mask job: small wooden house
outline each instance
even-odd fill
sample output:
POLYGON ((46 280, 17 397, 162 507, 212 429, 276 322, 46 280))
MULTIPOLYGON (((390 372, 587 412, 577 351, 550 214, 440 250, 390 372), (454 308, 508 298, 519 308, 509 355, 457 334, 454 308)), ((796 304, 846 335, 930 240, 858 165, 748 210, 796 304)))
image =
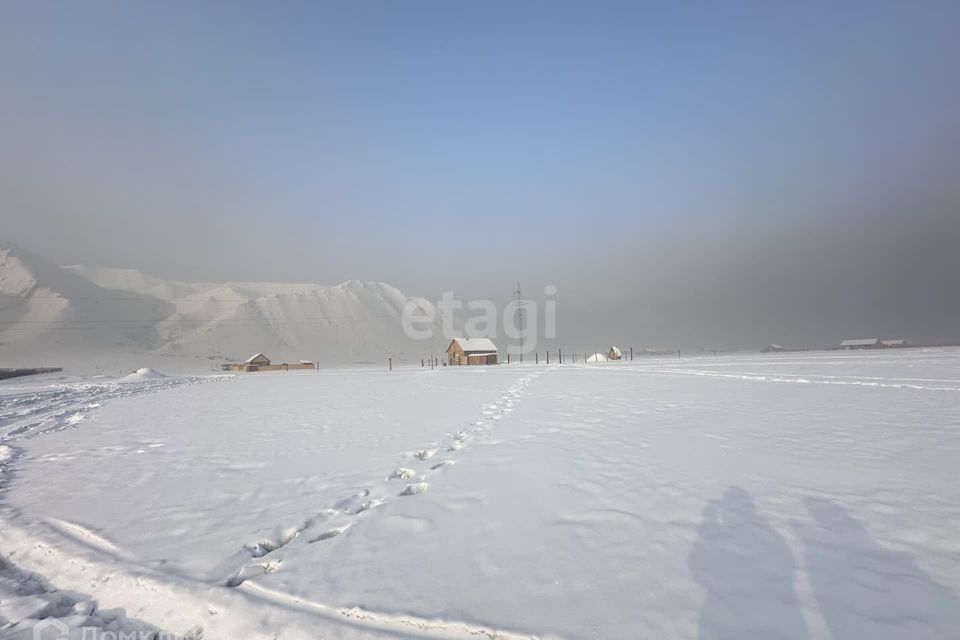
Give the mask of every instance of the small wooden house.
POLYGON ((253 356, 247 359, 244 364, 249 365, 265 366, 269 366, 271 363, 270 359, 266 357, 263 353, 258 353, 253 356))
POLYGON ((606 356, 607 360, 621 360, 623 356, 620 348, 616 346, 611 346, 606 356))
POLYGON ((498 363, 497 347, 489 338, 455 338, 449 345, 447 351, 449 365, 494 365, 498 363))

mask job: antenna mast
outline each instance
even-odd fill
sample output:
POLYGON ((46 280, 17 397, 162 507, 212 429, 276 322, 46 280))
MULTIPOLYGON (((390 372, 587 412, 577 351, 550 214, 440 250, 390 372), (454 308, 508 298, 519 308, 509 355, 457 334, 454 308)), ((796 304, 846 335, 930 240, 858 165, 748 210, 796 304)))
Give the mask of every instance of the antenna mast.
POLYGON ((524 316, 522 302, 522 293, 520 283, 518 280, 515 293, 518 312, 518 327, 519 351, 521 362, 524 348, 525 337, 524 324, 524 316))

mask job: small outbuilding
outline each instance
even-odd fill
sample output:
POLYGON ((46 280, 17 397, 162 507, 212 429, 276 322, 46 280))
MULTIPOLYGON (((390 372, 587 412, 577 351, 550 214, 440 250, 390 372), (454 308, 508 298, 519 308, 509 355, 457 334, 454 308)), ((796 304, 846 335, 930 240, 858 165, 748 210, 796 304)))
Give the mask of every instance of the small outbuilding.
POLYGON ((882 346, 886 348, 895 348, 911 346, 911 344, 908 340, 902 339, 886 339, 881 341, 882 346))
POLYGON ((623 356, 620 348, 616 346, 611 346, 607 354, 606 359, 609 360, 621 360, 623 356))
POLYGON ((851 339, 843 340, 840 345, 840 348, 845 350, 878 348, 882 346, 880 338, 868 338, 866 339, 851 339))
POLYGON ((455 338, 449 345, 447 351, 449 365, 494 365, 498 363, 498 351, 494 343, 489 338, 455 338))
POLYGON ((781 352, 785 351, 785 348, 779 344, 771 343, 761 348, 761 352, 766 353, 777 352, 781 352))
POLYGON ((252 372, 263 371, 312 370, 316 368, 315 364, 311 361, 305 360, 301 360, 297 363, 293 364, 284 363, 280 364, 272 364, 270 359, 262 353, 257 353, 242 363, 228 363, 221 366, 222 370, 227 371, 252 372))

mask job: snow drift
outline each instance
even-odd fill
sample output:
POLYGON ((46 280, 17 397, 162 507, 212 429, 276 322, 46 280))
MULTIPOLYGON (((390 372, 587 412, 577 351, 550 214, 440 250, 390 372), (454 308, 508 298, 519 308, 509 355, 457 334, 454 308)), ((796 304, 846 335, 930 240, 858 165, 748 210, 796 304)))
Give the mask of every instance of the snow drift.
POLYGON ((146 368, 141 368, 130 374, 120 379, 119 382, 140 382, 167 378, 168 376, 153 369, 144 367, 146 368))

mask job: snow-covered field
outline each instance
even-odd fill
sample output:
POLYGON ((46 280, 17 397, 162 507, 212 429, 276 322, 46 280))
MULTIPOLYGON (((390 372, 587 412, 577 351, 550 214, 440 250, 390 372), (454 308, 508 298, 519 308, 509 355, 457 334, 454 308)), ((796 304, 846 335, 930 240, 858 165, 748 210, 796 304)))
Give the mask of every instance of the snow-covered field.
POLYGON ((518 366, 268 373, 206 378, 162 378, 144 375, 125 382, 24 379, 0 384, 0 637, 31 638, 37 619, 52 616, 71 625, 76 638, 84 625, 120 630, 150 629, 213 638, 725 638, 943 639, 960 637, 960 349, 806 353, 604 362, 586 366, 518 366))

